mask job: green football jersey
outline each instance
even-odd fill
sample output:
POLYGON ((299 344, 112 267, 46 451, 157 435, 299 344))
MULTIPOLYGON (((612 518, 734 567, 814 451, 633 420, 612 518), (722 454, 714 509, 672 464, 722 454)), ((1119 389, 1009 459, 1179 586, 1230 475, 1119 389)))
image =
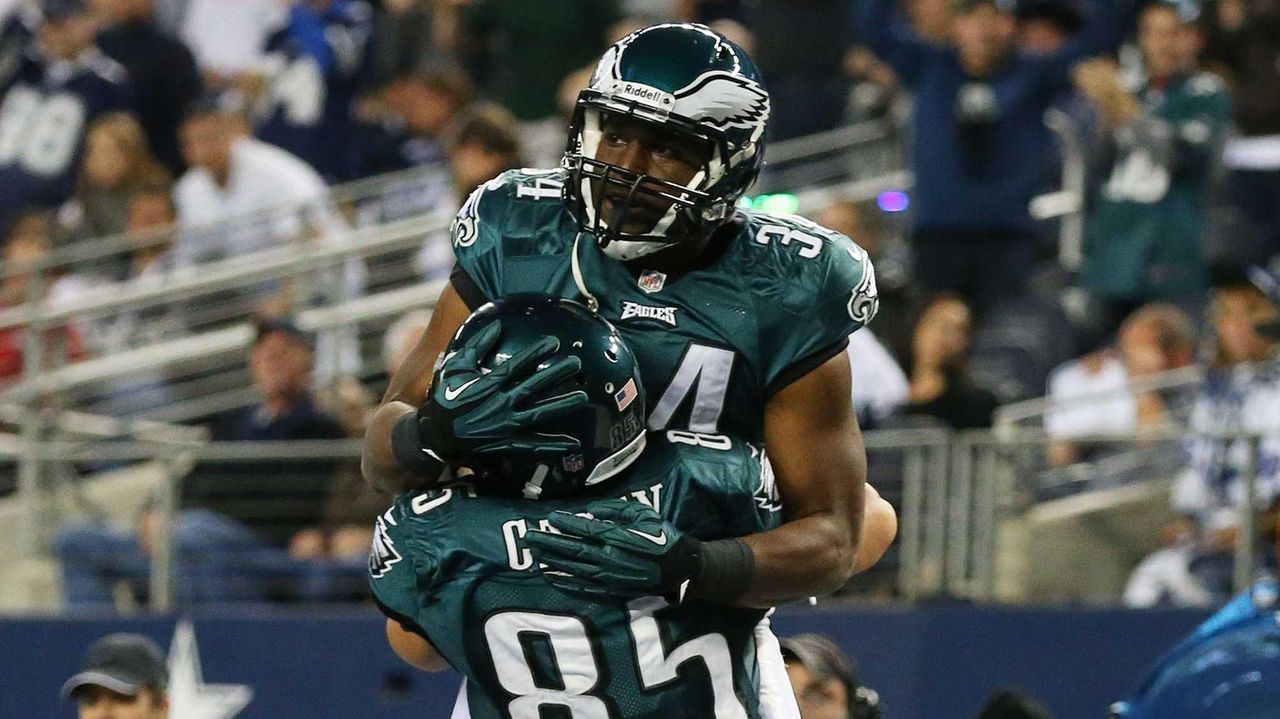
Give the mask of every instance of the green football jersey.
MULTIPOLYGON (((580 511, 590 500, 536 501, 475 496, 462 484, 449 488, 405 494, 378 520, 370 563, 371 585, 378 604, 388 616, 427 637, 440 654, 467 677, 467 698, 473 719, 564 717, 579 719, 657 718, 744 719, 759 717, 759 677, 754 630, 765 611, 711 605, 692 600, 675 606, 658 597, 598 600, 557 590, 538 574, 522 538, 530 527, 549 529, 543 520, 555 510, 580 511)), ((758 448, 721 436, 672 431, 650 435, 647 449, 623 477, 603 488, 597 498, 619 498, 646 503, 687 534, 706 540, 766 531, 781 522, 771 470, 758 448)))
POLYGON ((616 325, 637 356, 649 399, 651 429, 677 428, 706 433, 724 433, 761 443, 765 403, 774 393, 845 349, 850 334, 871 319, 877 307, 874 273, 866 253, 846 237, 798 217, 742 211, 732 220, 737 231, 709 265, 674 278, 643 268, 644 258, 626 264, 606 257, 590 234, 581 234, 561 199, 564 171, 509 171, 477 189, 459 211, 451 234, 458 268, 466 280, 458 291, 470 305, 520 292, 540 292, 585 301, 574 275, 574 254, 584 289, 599 301, 599 313, 616 325))
POLYGON ((1137 93, 1144 109, 1138 120, 1115 130, 1110 167, 1102 169, 1106 178, 1097 191, 1089 217, 1084 273, 1088 287, 1111 298, 1136 300, 1171 299, 1208 290, 1208 272, 1202 253, 1206 201, 1223 141, 1231 125, 1231 97, 1223 80, 1205 72, 1177 78, 1160 88, 1149 84, 1137 93))

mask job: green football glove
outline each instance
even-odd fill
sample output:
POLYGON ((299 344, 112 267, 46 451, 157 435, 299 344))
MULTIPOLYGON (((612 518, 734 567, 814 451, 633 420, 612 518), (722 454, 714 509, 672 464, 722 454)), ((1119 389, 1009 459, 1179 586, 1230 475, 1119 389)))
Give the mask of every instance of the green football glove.
POLYGON ((621 500, 608 500, 592 503, 585 508, 590 517, 557 511, 548 517, 549 524, 560 533, 531 530, 524 537, 536 564, 550 583, 564 590, 598 596, 632 597, 667 594, 680 591, 683 584, 693 578, 700 568, 699 553, 703 543, 682 533, 644 503, 621 500))
POLYGON ((548 397, 542 395, 581 370, 581 359, 572 356, 559 358, 543 369, 538 369, 538 364, 557 353, 560 341, 550 336, 514 355, 490 371, 480 368, 492 351, 500 335, 501 327, 495 322, 480 331, 460 348, 446 356, 437 371, 427 399, 415 415, 420 444, 423 451, 449 463, 461 463, 471 455, 498 452, 567 452, 579 446, 577 440, 563 435, 548 436, 534 431, 536 425, 581 406, 587 402, 587 393, 577 390, 548 397))

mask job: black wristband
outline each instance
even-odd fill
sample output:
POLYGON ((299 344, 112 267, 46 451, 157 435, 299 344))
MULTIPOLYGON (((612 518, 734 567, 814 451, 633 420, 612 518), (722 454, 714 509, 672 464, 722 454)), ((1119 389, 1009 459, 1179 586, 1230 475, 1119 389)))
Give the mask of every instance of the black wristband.
POLYGON ((409 472, 429 482, 435 482, 446 468, 446 463, 434 456, 423 445, 419 434, 417 413, 409 412, 399 419, 392 429, 391 442, 394 458, 400 466, 409 472))
POLYGON ((737 539, 730 538, 702 543, 700 547, 700 568, 689 585, 689 596, 719 604, 731 604, 747 591, 753 578, 755 565, 754 554, 749 546, 737 539))

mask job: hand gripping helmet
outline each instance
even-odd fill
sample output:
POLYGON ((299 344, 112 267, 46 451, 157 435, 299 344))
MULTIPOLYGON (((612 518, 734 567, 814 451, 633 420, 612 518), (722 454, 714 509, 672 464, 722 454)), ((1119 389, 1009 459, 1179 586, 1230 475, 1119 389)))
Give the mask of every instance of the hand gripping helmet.
POLYGON ((594 234, 606 255, 628 261, 688 239, 706 237, 732 216, 737 201, 754 181, 762 167, 766 125, 770 112, 770 100, 755 65, 742 49, 702 24, 659 24, 636 31, 610 47, 603 55, 587 88, 579 94, 563 164, 570 176, 565 185, 565 200, 583 232, 594 234), (602 116, 607 113, 641 120, 707 143, 710 157, 686 186, 595 159, 602 135, 602 116), (644 234, 622 233, 625 216, 641 193, 670 204, 669 210, 644 234), (624 190, 626 200, 604 218, 596 201, 605 187, 624 190), (593 192, 592 183, 598 183, 600 192, 593 192))
POLYGON ((539 433, 574 437, 581 446, 574 450, 554 453, 516 452, 487 455, 465 464, 475 474, 474 485, 482 495, 521 496, 530 499, 555 499, 574 495, 606 482, 630 465, 645 447, 645 396, 636 359, 611 323, 579 303, 546 295, 518 294, 486 304, 472 314, 460 328, 450 346, 454 348, 493 322, 501 322, 500 338, 481 369, 493 367, 546 336, 559 338, 559 350, 540 364, 538 370, 563 357, 576 356, 581 360, 582 370, 559 388, 551 387, 541 397, 583 389, 589 398, 585 405, 546 422, 539 433))
POLYGON ((1249 591, 1231 601, 1161 660, 1143 681, 1133 697, 1112 706, 1108 716, 1112 719, 1264 719, 1280 716, 1280 587, 1274 579, 1260 581, 1249 591))

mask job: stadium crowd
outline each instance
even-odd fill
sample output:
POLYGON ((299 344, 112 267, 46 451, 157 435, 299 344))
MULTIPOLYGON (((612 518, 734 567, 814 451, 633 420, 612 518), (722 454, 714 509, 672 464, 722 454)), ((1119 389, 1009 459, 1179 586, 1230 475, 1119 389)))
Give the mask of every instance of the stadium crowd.
MULTIPOLYGON (((1180 412, 1198 429, 1262 429, 1280 424, 1280 372, 1255 368, 1271 358, 1274 340, 1255 326, 1276 314, 1276 297, 1248 282, 1244 271, 1280 258, 1280 4, 1266 0, 554 0, 2 0, 0 39, 0 310, 32 300, 73 301, 95 287, 153 285, 215 260, 274 247, 332 241, 346 229, 433 211, 450 214, 474 188, 509 167, 557 165, 573 100, 603 48, 635 28, 663 20, 705 21, 754 53, 773 97, 772 140, 779 141, 873 118, 898 126, 914 181, 907 232, 871 203, 835 202, 812 218, 857 240, 880 268, 881 317, 850 340, 856 404, 865 427, 988 428, 1000 403, 1046 394, 1058 400, 1122 388, 1135 379, 1201 363, 1212 377, 1196 396, 1154 391, 1106 404, 1049 413, 1049 465, 1062 469, 1107 453, 1082 438, 1109 431, 1138 432, 1180 412), (1077 273, 1059 265, 1055 226, 1032 215, 1032 198, 1058 187, 1064 157, 1045 114, 1066 118, 1088 161, 1083 262, 1077 273), (38 283, 25 268, 100 238, 125 234, 132 248, 107 262, 67 263, 38 283), (330 187, 403 170, 413 174, 353 210, 330 202, 330 187)), ((267 282, 238 300, 261 318, 250 364, 263 403, 216 423, 215 437, 242 439, 355 437, 380 377, 358 376, 358 359, 325 348, 344 337, 301 333, 286 315, 360 294, 380 281, 377 270, 354 260, 307 290, 267 282), (259 360, 277 342, 291 359, 259 360)), ((247 541, 269 561, 350 563, 352 519, 340 469, 310 467, 326 477, 267 533, 251 529, 260 510, 204 492, 226 468, 201 468, 183 507, 217 516, 194 534, 227 538, 223 548, 247 541)), ((1172 533, 1171 550, 1199 557, 1226 547, 1241 469, 1240 448, 1205 439, 1194 446, 1175 501, 1196 529, 1172 533)), ((49 328, 69 361, 109 354, 217 325, 195 305, 49 328)), ((119 553, 78 525, 60 540, 73 598, 87 605, 106 601, 100 581, 130 578, 141 595, 148 543, 143 521, 119 553)), ((132 417, 170 402, 164 377, 136 378, 109 393, 104 412, 132 417)), ((431 236, 411 260, 413 282, 447 277, 452 261, 447 241, 431 236)), ((24 328, 0 329, 0 387, 23 375, 24 328)), ((383 357, 391 368, 424 322, 414 314, 389 333, 383 357)), ((1261 464, 1267 500, 1280 498, 1280 450, 1265 444, 1261 464)), ((219 577, 192 582, 218 598, 219 577)))

